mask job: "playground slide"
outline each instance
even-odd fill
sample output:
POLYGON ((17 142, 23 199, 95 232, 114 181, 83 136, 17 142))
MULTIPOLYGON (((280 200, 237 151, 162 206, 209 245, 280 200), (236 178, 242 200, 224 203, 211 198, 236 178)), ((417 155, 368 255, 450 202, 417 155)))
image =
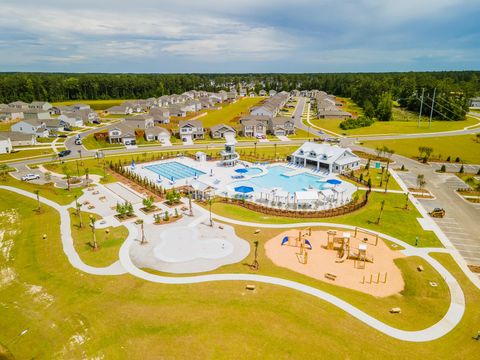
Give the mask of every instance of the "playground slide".
POLYGON ((348 245, 345 244, 343 250, 343 254, 341 258, 335 260, 336 263, 342 263, 348 258, 349 252, 348 245))

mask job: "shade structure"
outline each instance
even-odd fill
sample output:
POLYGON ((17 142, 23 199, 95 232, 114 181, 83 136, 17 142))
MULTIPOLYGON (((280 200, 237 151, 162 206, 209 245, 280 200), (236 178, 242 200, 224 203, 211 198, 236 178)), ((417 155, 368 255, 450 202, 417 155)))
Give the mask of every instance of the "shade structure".
POLYGON ((247 173, 248 171, 247 169, 241 168, 240 169, 236 169, 235 172, 240 173, 247 173))
POLYGON ((242 193, 249 193, 254 191, 254 188, 249 186, 239 186, 234 188, 235 192, 242 193))
POLYGON ((135 167, 135 162, 133 159, 131 163, 131 168, 134 169, 135 167))
POLYGON ((328 183, 334 185, 338 185, 342 183, 343 182, 337 179, 330 179, 326 181, 328 183))

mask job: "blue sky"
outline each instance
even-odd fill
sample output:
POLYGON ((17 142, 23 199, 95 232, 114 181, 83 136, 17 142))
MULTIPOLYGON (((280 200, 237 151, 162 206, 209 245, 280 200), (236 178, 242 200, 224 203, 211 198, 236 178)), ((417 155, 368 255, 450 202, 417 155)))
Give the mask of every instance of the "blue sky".
POLYGON ((125 72, 330 72, 444 70, 480 69, 480 0, 315 0, 236 0, 187 0, 167 1, 141 0, 132 1, 96 0, 71 1, 47 0, 0 0, 0 71, 125 72))

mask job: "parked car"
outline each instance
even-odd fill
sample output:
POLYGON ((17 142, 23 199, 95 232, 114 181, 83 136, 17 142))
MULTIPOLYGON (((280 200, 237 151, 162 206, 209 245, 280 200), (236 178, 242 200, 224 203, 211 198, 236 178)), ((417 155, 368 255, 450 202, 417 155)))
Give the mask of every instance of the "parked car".
POLYGON ((60 138, 65 138, 68 136, 65 134, 61 134, 57 136, 60 138))
POLYGON ((70 155, 71 151, 69 150, 62 150, 64 151, 60 151, 58 154, 59 157, 64 157, 70 155))
POLYGON ((336 138, 329 138, 325 141, 332 143, 340 143, 340 139, 336 138))
POLYGON ((80 138, 76 138, 74 143, 76 144, 74 145, 82 145, 82 140, 80 138))
POLYGON ((28 173, 30 174, 27 174, 21 177, 21 180, 24 181, 28 181, 38 179, 40 179, 40 175, 36 174, 28 173))

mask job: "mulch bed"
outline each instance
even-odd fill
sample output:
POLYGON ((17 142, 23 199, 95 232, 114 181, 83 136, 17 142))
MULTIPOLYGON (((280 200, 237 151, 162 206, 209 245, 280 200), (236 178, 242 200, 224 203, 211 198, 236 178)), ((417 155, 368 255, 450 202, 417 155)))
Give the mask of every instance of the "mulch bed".
POLYGON ((109 170, 107 170, 108 174, 114 177, 117 181, 122 183, 126 185, 141 194, 146 194, 149 196, 153 196, 155 202, 158 202, 164 199, 158 195, 139 185, 125 177, 113 171, 109 170))
POLYGON ((173 223, 181 219, 182 218, 182 214, 181 216, 180 213, 178 217, 172 216, 170 216, 168 221, 163 220, 163 218, 162 217, 162 221, 158 223, 156 222, 152 223, 155 225, 160 225, 173 223))
POLYGON ((136 215, 121 217, 118 215, 114 215, 115 218, 121 222, 129 220, 134 219, 137 217, 136 215))

